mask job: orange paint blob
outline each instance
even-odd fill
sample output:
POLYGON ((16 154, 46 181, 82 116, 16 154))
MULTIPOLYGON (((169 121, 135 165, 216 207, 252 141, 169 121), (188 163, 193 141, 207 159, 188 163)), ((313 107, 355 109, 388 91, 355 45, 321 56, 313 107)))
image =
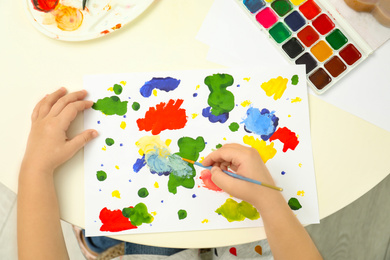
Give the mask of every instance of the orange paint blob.
POLYGON ((58 4, 55 9, 55 10, 51 11, 55 18, 56 23, 58 28, 64 31, 74 31, 78 29, 81 25, 83 21, 83 16, 82 12, 78 9, 73 7, 61 5, 62 4, 58 4))

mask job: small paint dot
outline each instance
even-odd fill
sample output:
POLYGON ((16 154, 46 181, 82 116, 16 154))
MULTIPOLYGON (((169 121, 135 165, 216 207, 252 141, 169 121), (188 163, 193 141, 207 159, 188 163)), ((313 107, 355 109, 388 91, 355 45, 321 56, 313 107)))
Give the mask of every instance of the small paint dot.
POLYGON ((134 111, 138 111, 140 108, 140 104, 137 102, 133 102, 132 107, 132 108, 134 111))
POLYGON ((112 192, 112 197, 115 197, 120 199, 121 197, 120 196, 120 192, 117 190, 116 190, 112 192))
POLYGON ((238 131, 239 127, 239 124, 235 122, 233 122, 229 125, 229 129, 233 132, 234 132, 238 131))
POLYGON ((130 178, 129 182, 132 182, 130 178))
POLYGON ((97 121, 97 124, 100 124, 100 121, 97 121))
POLYGON ((177 214, 178 214, 179 221, 180 220, 185 219, 187 217, 187 213, 186 210, 182 209, 180 209, 177 214))
POLYGON ((284 174, 287 172, 283 171, 281 173, 282 175, 286 175, 284 174))
POLYGON ((204 219, 201 223, 208 223, 210 221, 208 219, 204 219))
POLYGON ((101 189, 98 190, 101 191, 101 189))
POLYGON ((162 203, 165 201, 161 200, 161 204, 162 203))
POLYGON ((155 182, 154 185, 155 188, 159 188, 159 186, 158 182, 155 182))
POLYGON ((293 75, 293 77, 291 79, 291 84, 293 85, 297 85, 299 81, 299 79, 298 75, 293 75))
POLYGON ((97 171, 96 176, 99 181, 102 181, 106 180, 107 176, 106 172, 102 171, 97 171))
POLYGON ((194 195, 193 193, 192 198, 196 198, 197 197, 195 193, 194 195))
POLYGON ((193 97, 197 97, 198 95, 198 93, 195 93, 194 92, 193 97))
POLYGON ((238 84, 237 87, 240 87, 240 84, 238 84))
POLYGON ((120 128, 125 129, 126 127, 126 122, 122 121, 120 125, 120 128))
POLYGON ((124 115, 123 118, 126 118, 126 115, 124 115))
POLYGON ((302 163, 298 163, 300 164, 297 166, 302 167, 302 163))
POLYGON ((148 190, 144 187, 138 190, 138 196, 142 198, 146 198, 149 194, 148 190))
POLYGON ((102 150, 105 151, 107 151, 105 150, 107 149, 105 145, 103 148, 102 146, 102 150))
POLYGON ((106 137, 105 142, 108 146, 112 146, 115 142, 112 138, 107 138, 106 137))
POLYGON ((101 168, 102 167, 105 165, 101 164, 101 168))
POLYGON ((149 224, 149 226, 152 226, 152 224, 149 224))
POLYGON ((118 170, 119 170, 119 166, 117 165, 114 167, 118 170))
POLYGON ((113 90, 116 95, 120 95, 122 93, 123 89, 121 85, 117 84, 115 84, 113 88, 113 90))

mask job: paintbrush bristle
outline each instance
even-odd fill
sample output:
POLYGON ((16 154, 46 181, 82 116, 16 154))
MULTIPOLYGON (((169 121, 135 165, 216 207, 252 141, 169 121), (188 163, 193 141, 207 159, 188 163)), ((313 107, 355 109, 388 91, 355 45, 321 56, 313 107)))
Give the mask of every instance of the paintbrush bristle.
POLYGON ((193 164, 196 162, 188 159, 182 158, 181 157, 182 160, 187 162, 193 164))

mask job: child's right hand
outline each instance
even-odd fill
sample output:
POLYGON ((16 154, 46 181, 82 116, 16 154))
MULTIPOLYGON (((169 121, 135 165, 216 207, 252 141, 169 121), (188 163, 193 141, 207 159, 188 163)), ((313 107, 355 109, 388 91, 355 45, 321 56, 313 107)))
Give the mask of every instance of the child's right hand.
POLYGON ((271 185, 275 185, 273 180, 267 168, 261 158, 257 150, 237 144, 226 144, 219 149, 211 153, 203 160, 202 164, 206 166, 215 166, 211 169, 212 177, 212 181, 219 187, 226 192, 235 197, 241 199, 259 207, 266 196, 267 192, 277 192, 265 187, 235 178, 229 176, 221 170, 227 170, 229 168, 240 175, 266 183, 271 185))

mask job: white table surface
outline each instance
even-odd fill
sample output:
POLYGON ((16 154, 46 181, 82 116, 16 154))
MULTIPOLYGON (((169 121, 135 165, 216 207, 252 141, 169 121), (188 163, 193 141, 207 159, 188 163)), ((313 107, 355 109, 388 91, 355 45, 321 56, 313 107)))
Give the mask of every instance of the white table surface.
MULTIPOLYGON (((158 0, 143 14, 132 23, 112 34, 99 39, 83 42, 62 42, 48 38, 40 33, 29 23, 24 10, 24 0, 14 1, 0 0, 0 23, 1 27, 0 48, 1 127, 0 132, 0 181, 13 191, 17 192, 18 173, 30 127, 30 117, 33 107, 45 95, 64 85, 70 91, 82 89, 82 78, 84 74, 193 69, 218 68, 221 67, 206 60, 207 46, 194 39, 213 0, 158 0)), ((349 204, 367 192, 388 175, 390 171, 390 133, 327 103, 314 96, 310 96, 310 113, 313 149, 319 200, 320 217, 324 218, 349 204)), ((216 247, 244 243, 265 238, 264 228, 258 228, 148 234, 116 236, 116 238, 137 243, 159 246, 174 247, 216 247)), ((57 170, 55 178, 62 219, 78 226, 84 227, 84 197, 83 154, 81 150, 75 157, 57 170)), ((71 136, 81 131, 83 119, 81 114, 70 129, 71 136)), ((387 66, 389 62, 374 55, 369 62, 374 66, 387 66)), ((385 75, 375 78, 376 84, 389 84, 385 75)), ((346 79, 338 84, 346 84, 346 79)))

